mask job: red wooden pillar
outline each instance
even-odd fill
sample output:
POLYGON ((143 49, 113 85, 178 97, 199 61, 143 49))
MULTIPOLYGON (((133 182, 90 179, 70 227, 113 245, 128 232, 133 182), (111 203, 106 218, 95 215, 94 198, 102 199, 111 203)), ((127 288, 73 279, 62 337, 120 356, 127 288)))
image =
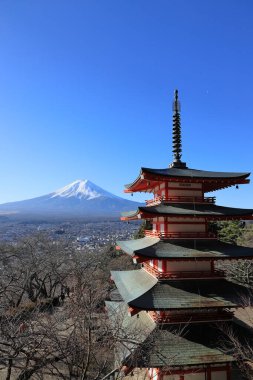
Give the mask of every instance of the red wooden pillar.
POLYGON ((163 259, 162 262, 162 272, 165 273, 167 268, 166 269, 167 265, 167 260, 163 259))
POLYGON ((211 380, 211 367, 207 367, 206 372, 206 380, 211 380))
POLYGON ((169 183, 167 182, 165 182, 165 198, 168 199, 169 195, 169 190, 168 189, 169 183))
POLYGON ((164 228, 165 236, 167 236, 168 232, 168 218, 166 217, 164 217, 164 228))
POLYGON ((231 380, 231 368, 230 364, 227 364, 226 367, 227 380, 231 380))
POLYGON ((157 368, 156 371, 157 376, 157 380, 162 380, 163 379, 163 375, 159 368, 157 368))
POLYGON ((179 380, 184 380, 184 375, 180 375, 180 376, 179 380))

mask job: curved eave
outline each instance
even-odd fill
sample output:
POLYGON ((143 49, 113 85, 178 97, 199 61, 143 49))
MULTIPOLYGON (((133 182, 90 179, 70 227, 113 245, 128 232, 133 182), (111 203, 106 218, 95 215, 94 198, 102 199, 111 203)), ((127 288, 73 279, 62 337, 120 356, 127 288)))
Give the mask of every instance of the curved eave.
POLYGON ((176 203, 172 204, 162 204, 155 206, 138 207, 139 213, 140 213, 146 216, 154 215, 167 216, 177 217, 181 216, 186 217, 186 216, 193 217, 209 217, 213 218, 220 217, 240 217, 247 218, 251 219, 253 214, 253 209, 246 209, 236 208, 221 206, 213 204, 203 204, 176 203))
POLYGON ((133 211, 126 212, 122 212, 121 215, 122 215, 120 219, 123 221, 127 221, 132 220, 141 219, 141 214, 139 208, 137 210, 133 211))
POLYGON ((126 303, 128 303, 145 293, 149 290, 156 284, 158 280, 143 269, 138 270, 126 271, 111 271, 111 278, 115 283, 121 296, 126 303))
POLYGON ((128 255, 133 256, 136 254, 138 255, 138 253, 142 250, 146 250, 144 249, 149 248, 157 244, 160 240, 159 238, 152 238, 144 237, 146 238, 128 240, 124 241, 118 241, 116 242, 117 246, 119 246, 121 250, 128 254, 128 255))
POLYGON ((253 220, 253 209, 243 209, 227 207, 210 204, 204 205, 206 204, 179 204, 173 203, 175 204, 161 204, 157 206, 138 207, 138 209, 134 211, 126 212, 122 213, 121 220, 125 220, 127 221, 141 219, 148 219, 157 217, 161 216, 165 217, 200 218, 206 218, 210 220, 230 220, 234 219, 241 220, 239 219, 249 220, 253 220))
POLYGON ((112 272, 112 277, 123 300, 131 307, 143 310, 169 310, 192 309, 219 308, 232 308, 237 307, 240 292, 246 296, 247 289, 239 285, 231 283, 226 280, 171 280, 167 282, 159 283, 157 279, 143 269, 131 271, 116 271, 112 272))
POLYGON ((251 174, 249 173, 240 173, 218 172, 213 172, 191 169, 157 169, 141 168, 141 171, 139 175, 136 180, 129 184, 125 185, 125 192, 130 193, 139 191, 142 192, 150 192, 152 188, 156 185, 157 181, 179 182, 194 183, 203 183, 203 188, 204 192, 209 192, 239 184, 245 184, 249 183, 249 179, 245 179, 251 174))
POLYGON ((173 168, 157 169, 147 168, 141 167, 141 174, 161 175, 165 177, 184 178, 190 178, 213 179, 243 179, 247 178, 250 174, 250 172, 221 172, 201 170, 197 169, 185 168, 173 168))
POLYGON ((202 240, 180 240, 166 241, 155 238, 144 237, 146 238, 124 241, 118 241, 117 244, 123 251, 132 257, 138 262, 142 262, 146 260, 155 259, 168 259, 177 261, 178 260, 208 260, 212 259, 217 260, 253 259, 253 248, 239 246, 218 241, 202 240))

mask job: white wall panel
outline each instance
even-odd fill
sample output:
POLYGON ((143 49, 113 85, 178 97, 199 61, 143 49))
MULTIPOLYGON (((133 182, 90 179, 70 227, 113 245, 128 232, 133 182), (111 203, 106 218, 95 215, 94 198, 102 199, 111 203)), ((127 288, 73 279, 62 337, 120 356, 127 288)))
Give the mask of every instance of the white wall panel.
POLYGON ((177 224, 169 223, 168 226, 168 232, 205 232, 205 224, 177 224))
POLYGON ((207 261, 192 262, 188 261, 182 262, 173 262, 167 261, 167 266, 166 264, 167 271, 211 271, 211 263, 207 261))
POLYGON ((212 372, 211 376, 211 380, 227 380, 227 375, 226 371, 218 371, 216 372, 212 372))
POLYGON ((204 373, 193 373, 191 374, 185 374, 184 376, 184 380, 206 380, 206 374, 204 373))

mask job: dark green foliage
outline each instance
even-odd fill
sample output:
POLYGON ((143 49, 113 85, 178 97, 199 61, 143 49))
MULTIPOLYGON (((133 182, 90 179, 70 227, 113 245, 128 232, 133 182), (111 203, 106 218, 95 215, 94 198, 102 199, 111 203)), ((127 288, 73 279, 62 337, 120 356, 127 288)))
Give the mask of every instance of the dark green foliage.
POLYGON ((152 230, 152 226, 150 222, 147 220, 145 220, 141 225, 138 231, 135 233, 133 238, 136 239, 144 238, 145 236, 145 230, 152 230))
POLYGON ((224 221, 220 222, 214 222, 210 223, 209 228, 210 231, 217 233, 218 237, 218 239, 222 241, 227 243, 236 244, 238 243, 238 239, 241 238, 242 235, 244 231, 244 223, 240 221, 224 221))

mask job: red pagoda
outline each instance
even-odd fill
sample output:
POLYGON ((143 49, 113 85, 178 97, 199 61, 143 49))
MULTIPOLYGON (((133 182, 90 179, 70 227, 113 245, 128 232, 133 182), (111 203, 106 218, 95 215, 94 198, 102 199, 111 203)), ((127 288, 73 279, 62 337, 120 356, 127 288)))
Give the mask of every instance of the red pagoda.
POLYGON ((140 263, 140 269, 128 271, 113 271, 112 276, 121 297, 106 304, 114 316, 122 314, 122 340, 116 353, 117 365, 123 365, 125 374, 131 373, 135 367, 145 369, 147 378, 158 380, 231 380, 231 364, 234 359, 219 348, 220 331, 216 328, 219 323, 233 323, 233 311, 240 305, 239 294, 247 292, 245 288, 226 279, 223 271, 216 269, 216 262, 223 260, 249 259, 253 257, 253 249, 224 243, 218 240, 210 222, 229 220, 252 220, 253 210, 217 206, 215 197, 205 197, 205 193, 241 184, 249 184, 249 173, 218 172, 190 169, 181 159, 182 149, 181 140, 180 107, 177 89, 173 105, 173 150, 174 160, 168 168, 162 169, 142 168, 136 180, 126 186, 125 193, 142 192, 152 193, 154 197, 135 211, 122 214, 122 220, 128 221, 140 219, 144 219, 150 228, 145 231, 145 237, 135 240, 117 242, 118 248, 132 257, 134 263, 140 263))

